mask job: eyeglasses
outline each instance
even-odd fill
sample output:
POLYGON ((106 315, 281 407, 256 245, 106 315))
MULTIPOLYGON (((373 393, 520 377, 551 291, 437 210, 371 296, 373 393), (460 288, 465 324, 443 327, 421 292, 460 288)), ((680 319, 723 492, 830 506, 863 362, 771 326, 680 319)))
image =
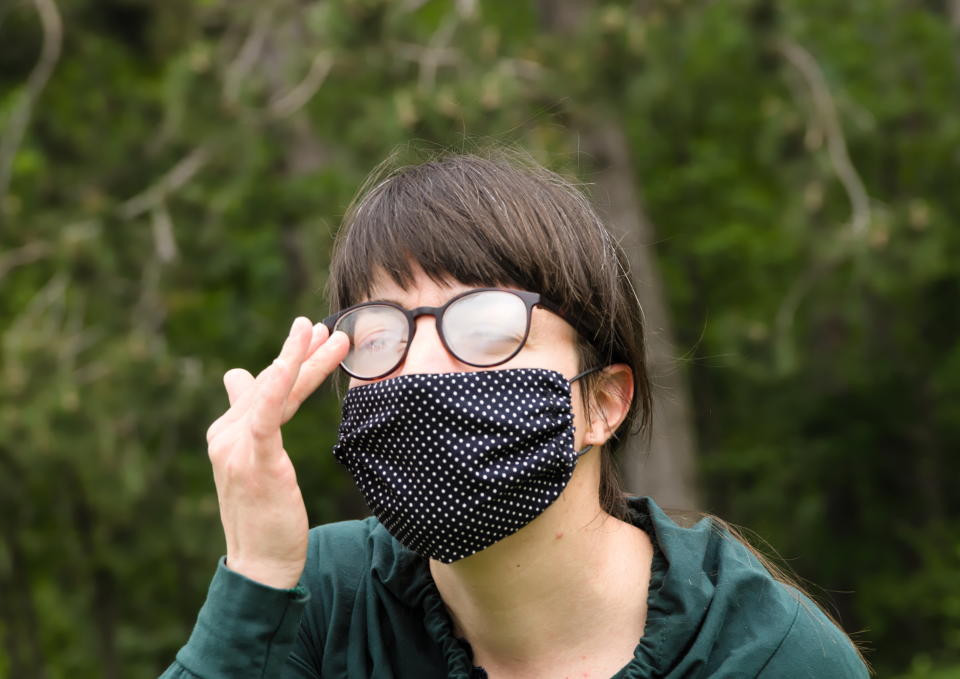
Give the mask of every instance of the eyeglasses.
POLYGON ((477 288, 457 295, 439 307, 424 306, 408 310, 395 303, 382 301, 366 302, 348 308, 326 318, 323 322, 331 332, 341 330, 350 338, 350 350, 340 366, 352 377, 367 380, 383 377, 394 371, 404 360, 416 329, 415 319, 424 315, 434 315, 438 334, 445 348, 462 363, 477 367, 491 367, 507 362, 521 350, 528 336, 533 307, 540 306, 570 321, 557 305, 532 292, 495 288, 477 288))

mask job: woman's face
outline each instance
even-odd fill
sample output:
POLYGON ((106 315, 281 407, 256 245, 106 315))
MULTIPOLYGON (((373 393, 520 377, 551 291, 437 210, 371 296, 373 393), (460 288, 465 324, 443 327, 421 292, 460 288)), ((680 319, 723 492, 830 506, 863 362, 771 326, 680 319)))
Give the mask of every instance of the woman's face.
MULTIPOLYGON (((579 372, 576 345, 576 330, 562 318, 537 306, 532 313, 529 335, 522 349, 507 362, 491 368, 476 367, 461 362, 446 350, 436 330, 436 319, 429 315, 420 316, 416 321, 416 331, 404 360, 395 371, 379 379, 387 379, 408 374, 462 372, 518 368, 541 368, 557 371, 569 379, 579 372)), ((388 275, 379 274, 371 291, 369 301, 390 301, 409 309, 424 306, 441 306, 457 294, 473 288, 454 281, 442 286, 431 279, 416 266, 413 282, 408 288, 399 287, 388 275)), ((579 397, 579 382, 571 384, 573 392, 575 444, 579 449, 585 422, 582 401, 579 397)), ((350 378, 349 387, 367 384, 372 381, 350 378)))

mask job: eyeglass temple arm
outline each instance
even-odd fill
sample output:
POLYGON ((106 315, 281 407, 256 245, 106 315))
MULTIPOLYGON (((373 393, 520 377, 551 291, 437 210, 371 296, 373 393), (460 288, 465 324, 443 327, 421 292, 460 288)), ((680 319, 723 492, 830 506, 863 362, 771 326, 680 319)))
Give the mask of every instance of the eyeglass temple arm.
POLYGON ((332 334, 334 330, 337 321, 343 312, 328 316, 321 321, 328 328, 328 334, 332 334))

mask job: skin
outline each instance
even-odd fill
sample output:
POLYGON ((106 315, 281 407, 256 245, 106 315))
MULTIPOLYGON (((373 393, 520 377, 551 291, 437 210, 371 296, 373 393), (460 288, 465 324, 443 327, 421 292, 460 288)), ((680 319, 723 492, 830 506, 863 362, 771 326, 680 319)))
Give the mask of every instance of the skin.
POLYGON ((283 445, 280 427, 290 419, 302 403, 337 367, 348 351, 350 341, 340 331, 329 337, 322 323, 312 326, 308 319, 299 316, 294 322, 277 358, 254 378, 247 370, 233 369, 224 374, 224 382, 230 405, 229 409, 209 427, 207 432, 208 452, 213 471, 227 547, 226 563, 231 569, 261 583, 278 588, 294 588, 302 573, 306 557, 308 525, 306 511, 293 466, 283 445))
MULTIPOLYGON (((572 385, 576 450, 588 444, 595 446, 580 459, 566 489, 548 509, 523 529, 474 555, 448 565, 430 559, 430 570, 459 635, 471 642, 475 663, 484 667, 491 676, 524 679, 558 676, 557 667, 570 677, 610 677, 629 661, 643 632, 653 549, 646 533, 605 513, 599 504, 600 450, 626 415, 632 395, 632 375, 627 365, 606 366, 593 411, 587 417, 577 382, 572 385)), ((307 517, 293 467, 283 447, 280 427, 335 368, 347 351, 347 338, 338 332, 328 339, 325 328, 298 317, 276 361, 255 378, 245 370, 231 370, 223 377, 231 407, 208 430, 209 448, 227 543, 228 567, 268 586, 290 588, 298 582, 306 559, 307 517)), ((511 361, 495 368, 477 368, 463 364, 444 349, 431 316, 420 317, 405 361, 385 379, 405 374, 533 367, 553 369, 570 378, 578 372, 574 330, 566 321, 544 309, 535 308, 526 346, 511 361)), ((405 290, 384 275, 377 278, 370 299, 395 301, 405 307, 438 306, 469 287, 456 282, 437 284, 417 269, 413 283, 405 290)), ((350 387, 370 382, 351 379, 350 387)))

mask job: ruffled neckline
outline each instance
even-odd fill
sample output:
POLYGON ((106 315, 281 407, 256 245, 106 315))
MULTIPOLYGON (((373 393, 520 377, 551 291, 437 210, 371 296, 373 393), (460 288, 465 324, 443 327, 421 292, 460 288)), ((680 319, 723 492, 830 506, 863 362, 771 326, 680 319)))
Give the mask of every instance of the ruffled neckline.
MULTIPOLYGON (((610 679, 637 679, 665 674, 675 664, 686 645, 683 641, 696 634, 696 624, 690 620, 691 606, 703 610, 707 605, 709 582, 696 582, 705 575, 699 569, 671 563, 662 546, 669 543, 672 531, 683 531, 648 497, 628 497, 629 522, 650 535, 654 551, 647 600, 647 615, 643 637, 638 641, 633 659, 610 679)), ((391 538, 394 556, 378 575, 386 587, 408 605, 422 609, 425 629, 441 650, 451 679, 469 679, 476 676, 468 646, 454 634, 452 621, 430 572, 427 559, 416 554, 391 538)))

